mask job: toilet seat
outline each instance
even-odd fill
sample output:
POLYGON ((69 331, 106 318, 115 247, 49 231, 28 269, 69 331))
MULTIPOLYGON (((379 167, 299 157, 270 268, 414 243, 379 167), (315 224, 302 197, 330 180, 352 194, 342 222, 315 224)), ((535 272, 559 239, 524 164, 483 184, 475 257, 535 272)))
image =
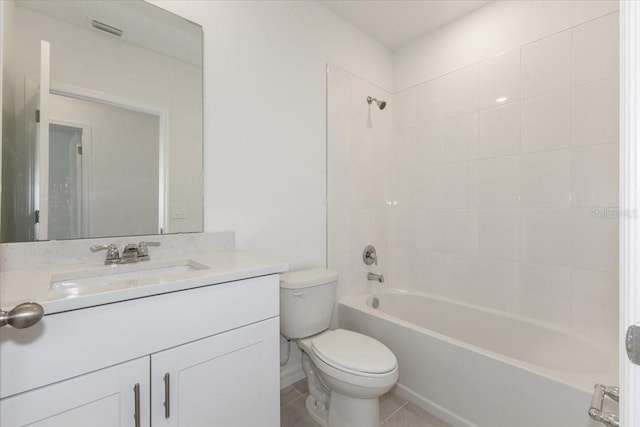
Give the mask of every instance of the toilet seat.
POLYGON ((397 368, 397 361, 394 354, 383 344, 368 336, 354 332, 341 329, 337 329, 311 338, 311 350, 316 357, 324 363, 336 369, 353 375, 378 377, 385 376, 397 368))

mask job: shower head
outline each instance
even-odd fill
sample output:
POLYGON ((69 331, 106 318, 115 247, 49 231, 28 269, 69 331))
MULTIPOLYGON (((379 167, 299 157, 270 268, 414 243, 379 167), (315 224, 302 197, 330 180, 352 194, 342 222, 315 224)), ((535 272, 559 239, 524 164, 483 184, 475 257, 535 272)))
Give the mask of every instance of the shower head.
POLYGON ((379 100, 370 96, 367 97, 367 102, 370 106, 372 103, 373 102, 375 102, 380 110, 383 110, 386 106, 386 101, 379 100))

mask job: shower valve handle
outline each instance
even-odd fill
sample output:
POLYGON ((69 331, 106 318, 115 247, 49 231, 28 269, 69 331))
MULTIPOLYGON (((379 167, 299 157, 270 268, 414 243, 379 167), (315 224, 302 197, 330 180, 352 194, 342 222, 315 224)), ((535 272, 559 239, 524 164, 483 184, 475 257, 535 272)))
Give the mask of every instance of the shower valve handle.
POLYGON ((366 265, 371 265, 375 263, 375 265, 378 265, 378 260, 376 251, 375 247, 371 245, 367 245, 364 249, 363 254, 363 260, 366 265))

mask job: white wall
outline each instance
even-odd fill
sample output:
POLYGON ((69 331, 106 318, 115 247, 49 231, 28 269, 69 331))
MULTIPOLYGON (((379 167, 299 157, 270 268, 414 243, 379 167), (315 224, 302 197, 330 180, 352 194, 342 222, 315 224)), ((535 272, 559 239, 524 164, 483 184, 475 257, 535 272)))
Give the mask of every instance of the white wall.
MULTIPOLYGON (((335 64, 385 88, 392 87, 392 55, 383 47, 351 26, 319 4, 304 1, 236 2, 159 1, 154 3, 202 25, 204 30, 205 106, 205 231, 235 229, 238 250, 262 253, 289 261, 293 269, 326 265, 326 63, 335 64)), ((283 372, 299 369, 299 353, 294 349, 291 360, 283 372)))
POLYGON ((397 200, 396 229, 392 230, 395 284, 533 318, 609 343, 617 341, 618 197, 618 2, 495 2, 396 53, 396 87, 404 89, 394 94, 396 131, 394 142, 396 184, 393 194, 397 200))

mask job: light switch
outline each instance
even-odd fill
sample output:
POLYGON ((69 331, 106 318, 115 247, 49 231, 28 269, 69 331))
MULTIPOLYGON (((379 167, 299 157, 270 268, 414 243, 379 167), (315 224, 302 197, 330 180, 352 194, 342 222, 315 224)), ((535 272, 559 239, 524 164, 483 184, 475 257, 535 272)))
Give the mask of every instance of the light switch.
POLYGON ((187 217, 187 208, 185 203, 174 203, 173 205, 172 214, 172 218, 177 219, 186 219, 187 217))

